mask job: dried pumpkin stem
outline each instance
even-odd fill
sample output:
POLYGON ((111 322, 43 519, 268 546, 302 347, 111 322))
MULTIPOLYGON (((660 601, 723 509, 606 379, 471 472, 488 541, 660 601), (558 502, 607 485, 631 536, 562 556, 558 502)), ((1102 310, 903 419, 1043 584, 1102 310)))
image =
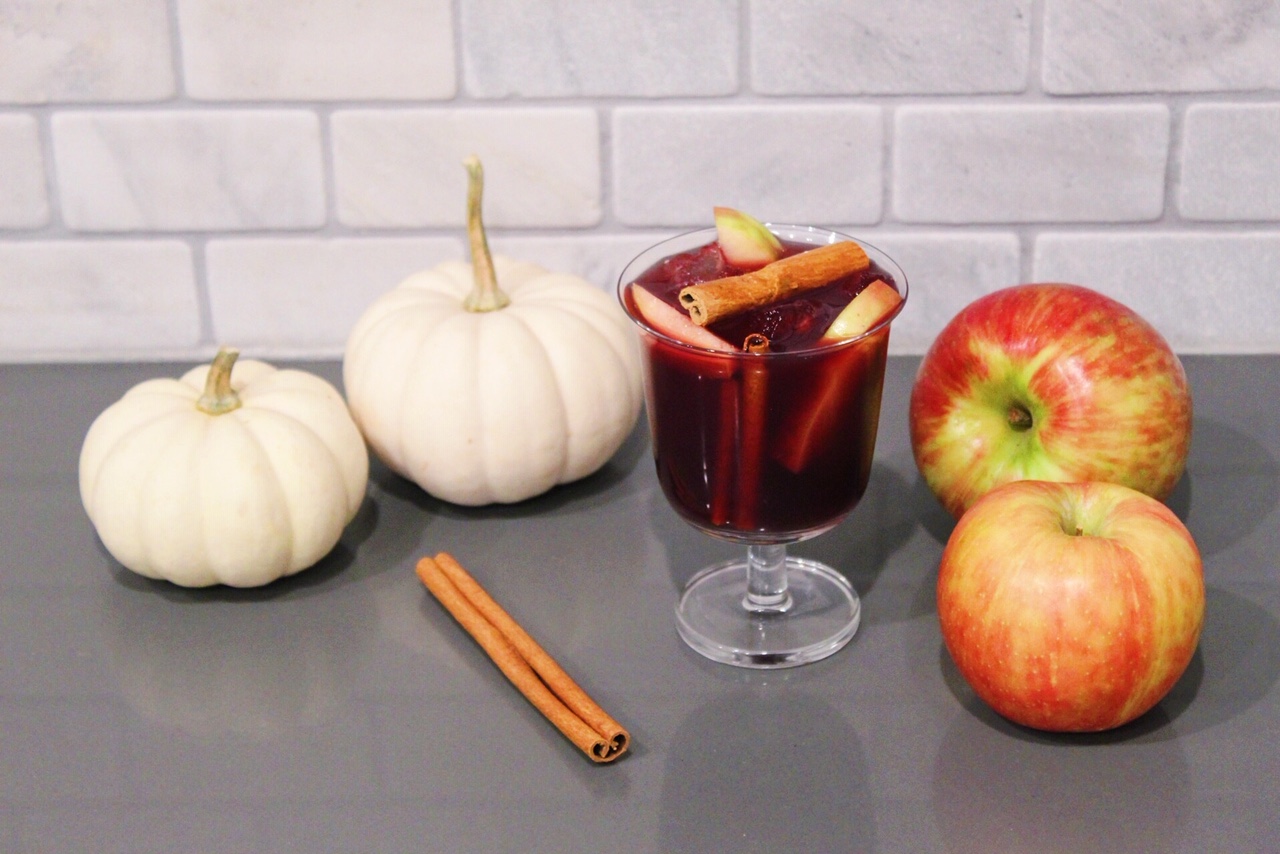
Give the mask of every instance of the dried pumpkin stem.
POLYGON ((467 216, 467 230, 472 259, 474 288, 464 301, 464 308, 469 311, 484 312, 502 309, 510 303, 510 298, 499 288, 497 277, 482 220, 481 202, 483 193, 483 168, 478 158, 472 154, 464 162, 468 175, 467 216))
POLYGON ((199 410, 208 414, 217 415, 233 411, 241 406, 241 399, 231 386, 231 376, 232 368, 239 355, 238 349, 221 346, 209 369, 204 390, 196 404, 199 410))

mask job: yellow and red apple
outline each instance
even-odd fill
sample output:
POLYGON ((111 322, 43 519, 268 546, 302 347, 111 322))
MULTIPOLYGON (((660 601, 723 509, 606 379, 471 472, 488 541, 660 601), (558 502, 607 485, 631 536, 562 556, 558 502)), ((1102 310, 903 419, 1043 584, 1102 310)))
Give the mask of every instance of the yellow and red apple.
POLYGON ((989 490, 1015 480, 1117 482, 1164 501, 1183 473, 1192 434, 1192 399, 1182 364, 1160 333, 1129 307, 1089 288, 1066 284, 1028 284, 1007 288, 979 298, 958 313, 936 338, 919 367, 910 398, 910 438, 917 465, 929 488, 957 519, 989 490))
POLYGON ((1190 533, 1170 509, 1149 496, 1118 484, 1021 481, 1000 486, 982 498, 959 520, 944 549, 937 582, 937 607, 944 643, 962 676, 982 700, 1011 721, 1038 729, 1069 732, 1098 731, 1117 727, 1146 713, 1170 691, 1190 663, 1203 625, 1205 597, 1201 557, 1190 533))

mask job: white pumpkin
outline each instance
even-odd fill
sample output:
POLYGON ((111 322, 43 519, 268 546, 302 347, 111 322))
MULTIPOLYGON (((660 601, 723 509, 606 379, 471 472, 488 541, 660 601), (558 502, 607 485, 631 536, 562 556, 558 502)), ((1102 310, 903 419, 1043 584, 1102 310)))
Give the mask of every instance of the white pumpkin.
POLYGON ((87 433, 80 455, 79 482, 83 505, 105 547, 119 562, 136 573, 190 587, 224 584, 239 587, 260 586, 311 566, 331 551, 365 498, 369 464, 366 446, 338 390, 320 377, 299 370, 278 370, 265 363, 247 359, 236 365, 236 350, 222 349, 212 364, 195 368, 179 379, 152 379, 135 386, 98 416, 87 433))
POLYGON ((373 450, 392 469, 442 500, 470 506, 521 501, 593 473, 612 457, 638 420, 642 398, 638 345, 632 327, 612 295, 576 276, 550 272, 535 264, 490 256, 480 217, 482 178, 479 162, 469 160, 468 227, 473 263, 449 262, 411 276, 373 303, 352 329, 344 355, 344 382, 353 416, 373 450))

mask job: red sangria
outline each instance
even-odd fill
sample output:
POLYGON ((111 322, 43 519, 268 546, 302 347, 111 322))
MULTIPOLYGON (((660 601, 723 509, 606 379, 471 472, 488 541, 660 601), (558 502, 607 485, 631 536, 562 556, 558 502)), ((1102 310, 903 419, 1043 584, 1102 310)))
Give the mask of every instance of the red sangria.
POLYGON ((826 566, 786 555, 785 546, 827 531, 853 510, 867 487, 875 445, 890 326, 905 302, 908 285, 899 267, 882 252, 836 233, 808 227, 774 226, 772 261, 739 265, 725 248, 724 230, 706 229, 659 243, 631 262, 621 277, 618 296, 641 332, 648 416, 658 479, 667 500, 682 518, 710 535, 749 545, 747 558, 710 568, 695 576, 678 609, 681 633, 697 650, 718 660, 754 667, 785 666, 824 657, 846 643, 858 626, 858 600, 845 578, 826 566), (766 626, 773 635, 794 634, 790 617, 827 609, 838 598, 846 614, 819 614, 820 622, 845 624, 816 630, 844 636, 783 642, 804 649, 747 648, 766 626), (693 586, 718 586, 723 603, 711 606, 694 602, 693 586), (769 622, 742 629, 736 623, 767 618, 769 622), (812 278, 791 292, 792 279, 812 278), (706 623, 735 623, 726 630, 706 623))

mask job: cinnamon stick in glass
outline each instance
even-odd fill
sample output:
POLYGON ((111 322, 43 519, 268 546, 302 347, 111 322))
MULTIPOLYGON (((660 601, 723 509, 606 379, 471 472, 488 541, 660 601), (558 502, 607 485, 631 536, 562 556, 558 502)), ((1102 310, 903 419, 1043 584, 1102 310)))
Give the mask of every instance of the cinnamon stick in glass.
POLYGON ((697 325, 705 326, 719 319, 757 307, 782 301, 792 296, 827 284, 868 267, 871 260, 856 242, 844 241, 815 248, 781 259, 749 273, 712 280, 683 288, 679 294, 679 301, 697 325))
POLYGON ((442 551, 433 558, 424 556, 417 564, 416 573, 427 588, 485 651, 496 665, 528 701, 593 761, 602 763, 614 761, 628 749, 629 733, 591 699, 572 679, 451 555, 442 551))
MULTIPOLYGON (((739 405, 737 480, 734 526, 741 530, 755 530, 758 522, 761 472, 764 457, 766 424, 769 412, 768 399, 768 374, 763 364, 755 360, 743 360, 739 384, 739 405)), ((747 335, 742 348, 748 353, 759 356, 770 352, 770 342, 767 336, 757 332, 747 335)))

